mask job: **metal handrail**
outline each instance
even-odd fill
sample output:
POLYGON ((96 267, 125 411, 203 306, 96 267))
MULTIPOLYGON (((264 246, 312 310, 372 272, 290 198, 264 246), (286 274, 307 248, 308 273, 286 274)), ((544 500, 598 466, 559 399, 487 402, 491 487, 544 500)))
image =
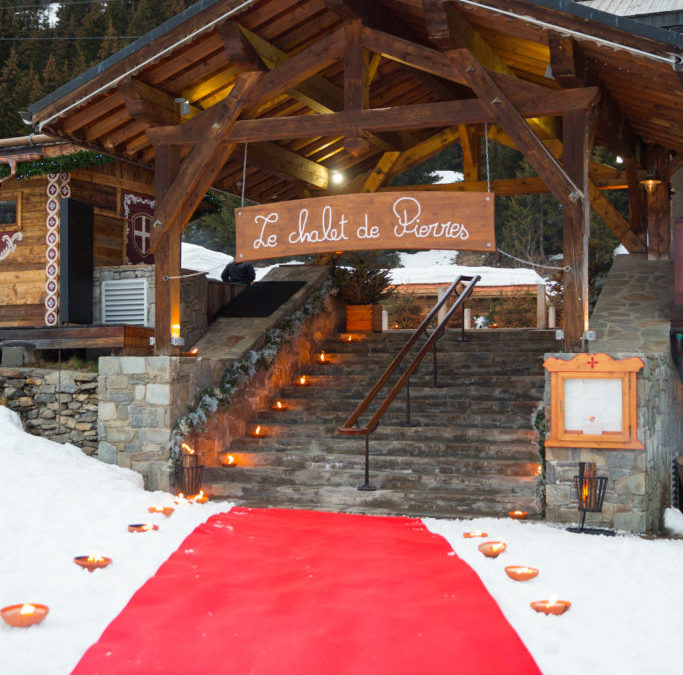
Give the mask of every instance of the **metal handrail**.
POLYGON ((368 450, 369 436, 377 427, 384 414, 429 350, 443 334, 446 326, 455 312, 471 294, 474 287, 481 277, 477 275, 471 276, 460 275, 449 287, 417 329, 413 333, 398 354, 392 361, 369 392, 342 426, 338 428, 338 432, 344 435, 364 435, 366 439, 366 453, 365 484, 358 489, 373 490, 368 481, 369 467, 368 450), (426 331, 429 324, 459 285, 464 282, 468 282, 465 288, 421 348, 364 427, 360 427, 358 423, 359 418, 367 409, 378 393, 420 337, 426 331))

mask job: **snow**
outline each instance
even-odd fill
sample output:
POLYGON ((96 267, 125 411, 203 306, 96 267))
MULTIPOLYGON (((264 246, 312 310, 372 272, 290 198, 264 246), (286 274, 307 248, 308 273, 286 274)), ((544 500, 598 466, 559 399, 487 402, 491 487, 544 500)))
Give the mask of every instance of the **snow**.
POLYGON ((232 256, 197 245, 185 242, 182 242, 181 255, 181 265, 183 269, 203 272, 207 272, 207 278, 221 281, 221 274, 226 265, 234 260, 232 256))
MULTIPOLYGON (((170 518, 146 512, 149 506, 174 504, 172 494, 144 491, 139 474, 86 457, 76 446, 59 444, 24 433, 17 414, 0 405, 0 489, 4 498, 0 514, 0 607, 27 602, 48 604, 51 612, 40 626, 17 630, 0 622, 0 672, 16 675, 67 675, 137 590, 197 526, 214 513, 229 510, 230 502, 178 506, 170 518), (91 574, 73 564, 72 557, 95 552, 114 558, 112 566, 91 574), (128 523, 157 522, 160 531, 141 534, 128 533, 128 523)), ((683 616, 681 573, 683 566, 683 540, 660 539, 650 540, 627 534, 611 537, 574 534, 544 523, 484 518, 469 520, 423 520, 430 530, 445 537, 458 555, 474 569, 546 675, 572 675, 597 672, 601 673, 674 675, 680 672, 677 648, 683 616), (463 532, 477 529, 487 531, 489 540, 504 540, 509 548, 497 559, 487 559, 477 549, 480 539, 463 539, 463 532), (552 594, 572 603, 571 610, 559 617, 539 615, 529 608, 530 601, 548 599, 552 594), (539 568, 538 578, 522 583, 508 579, 503 568, 513 563, 539 568)), ((671 532, 683 535, 683 513, 667 508, 664 525, 671 532)))
POLYGON ((215 502, 180 506, 170 518, 146 512, 149 506, 173 505, 173 496, 167 493, 144 491, 140 474, 86 456, 76 446, 59 444, 24 433, 17 414, 0 405, 0 487, 3 497, 0 513, 0 607, 27 602, 47 604, 51 611, 41 625, 27 629, 13 628, 0 621, 0 673, 18 675, 60 675, 70 673, 86 649, 95 641, 137 590, 179 546, 194 528, 215 512, 228 511, 232 504, 215 502), (73 557, 93 553, 111 557, 114 561, 108 568, 90 573, 73 564, 73 557), (158 523, 160 531, 138 534, 129 533, 126 525, 141 522, 158 523))
POLYGON ((479 576, 535 659, 544 675, 575 675, 579 673, 600 673, 676 675, 680 672, 680 627, 683 620, 683 594, 681 583, 683 564, 683 540, 646 540, 634 535, 607 536, 576 534, 546 524, 503 519, 482 518, 456 521, 423 519, 429 530, 445 537, 459 557, 466 561, 479 576), (528 606, 531 601, 546 600, 553 595, 572 603, 568 612, 560 616, 546 616, 535 612, 528 606), (517 582, 509 579, 503 570, 506 565, 527 565, 539 569, 539 575, 531 581, 517 582), (478 543, 490 540, 503 540, 508 549, 496 559, 485 558, 478 550, 478 543), (486 539, 463 539, 463 532, 481 529, 490 536, 486 539))
POLYGON ((464 181, 464 174, 461 172, 452 171, 448 170, 440 170, 432 172, 438 176, 437 180, 434 181, 435 184, 446 184, 451 183, 460 182, 464 181))

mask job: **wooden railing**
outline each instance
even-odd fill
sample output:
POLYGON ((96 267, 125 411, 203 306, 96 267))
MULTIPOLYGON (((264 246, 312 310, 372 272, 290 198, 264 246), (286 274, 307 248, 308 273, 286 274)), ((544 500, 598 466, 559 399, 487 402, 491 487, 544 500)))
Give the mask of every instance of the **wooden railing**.
POLYGON ((366 440, 365 457, 365 482, 357 489, 362 490, 372 490, 377 489, 369 483, 369 436, 377 427, 381 419, 398 394, 409 381, 411 376, 429 350, 436 345, 437 340, 442 336, 449 321, 459 308, 463 311, 463 340, 464 338, 464 302, 471 294, 475 285, 480 279, 480 275, 468 276, 460 275, 449 287, 419 326, 412 334, 403 347, 352 414, 338 430, 341 435, 364 436, 366 440), (426 332, 429 325, 461 283, 467 284, 450 308, 407 367, 401 368, 402 362, 421 336, 426 332), (400 367, 403 373, 365 425, 360 427, 359 419, 366 411, 393 373, 400 367))

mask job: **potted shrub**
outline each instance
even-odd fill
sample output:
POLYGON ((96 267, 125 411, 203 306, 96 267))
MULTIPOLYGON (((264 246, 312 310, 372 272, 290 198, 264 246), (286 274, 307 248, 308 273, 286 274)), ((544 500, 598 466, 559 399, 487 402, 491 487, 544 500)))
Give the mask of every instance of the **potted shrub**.
POLYGON ((334 270, 334 277, 339 297, 346 305, 346 332, 370 331, 381 332, 382 326, 382 318, 381 301, 390 297, 393 293, 389 269, 379 252, 355 252, 346 254, 342 260, 341 265, 334 270))

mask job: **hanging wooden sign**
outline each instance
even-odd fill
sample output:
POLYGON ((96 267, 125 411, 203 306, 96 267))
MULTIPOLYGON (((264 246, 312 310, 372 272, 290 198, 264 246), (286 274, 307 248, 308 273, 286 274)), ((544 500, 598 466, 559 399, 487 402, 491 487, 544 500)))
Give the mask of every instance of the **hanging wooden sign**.
POLYGON ((339 251, 382 249, 438 249, 495 251, 493 193, 417 192, 387 193, 364 193, 298 200, 236 209, 236 261, 242 261, 339 251))

